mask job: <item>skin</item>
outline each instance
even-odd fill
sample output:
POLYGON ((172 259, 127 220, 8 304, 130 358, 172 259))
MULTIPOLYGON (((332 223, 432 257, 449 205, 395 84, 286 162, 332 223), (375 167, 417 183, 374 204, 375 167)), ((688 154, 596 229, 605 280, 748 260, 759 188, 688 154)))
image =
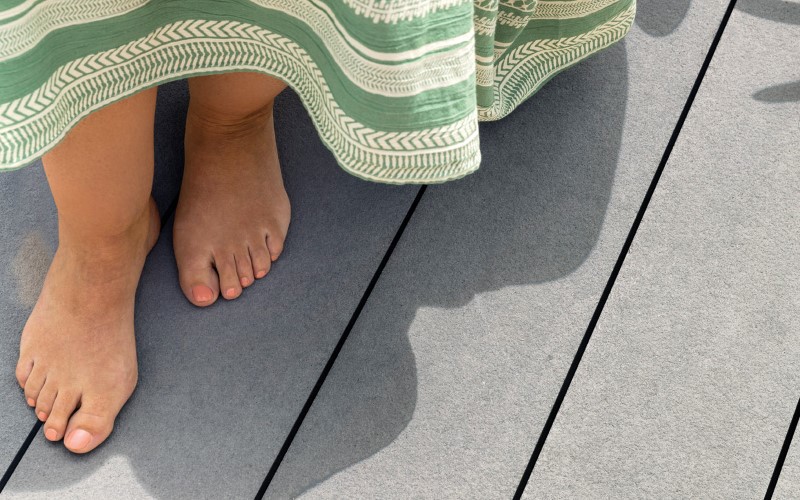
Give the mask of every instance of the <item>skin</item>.
MULTIPOLYGON (((58 211, 59 243, 40 295, 22 333, 16 376, 27 401, 43 424, 46 439, 63 442, 74 453, 87 453, 103 442, 112 432, 116 416, 132 394, 138 379, 134 326, 134 297, 146 256, 156 242, 160 230, 159 215, 151 194, 153 175, 153 126, 157 88, 150 88, 94 112, 79 122, 56 147, 43 157, 44 168, 58 211)), ((185 170, 174 226, 174 248, 181 287, 188 300, 198 306, 208 306, 220 297, 235 299, 256 279, 264 277, 282 249, 290 218, 289 201, 283 186, 276 149, 272 114, 273 98, 286 86, 278 80, 256 73, 229 73, 190 78, 190 102, 185 141, 185 170)))

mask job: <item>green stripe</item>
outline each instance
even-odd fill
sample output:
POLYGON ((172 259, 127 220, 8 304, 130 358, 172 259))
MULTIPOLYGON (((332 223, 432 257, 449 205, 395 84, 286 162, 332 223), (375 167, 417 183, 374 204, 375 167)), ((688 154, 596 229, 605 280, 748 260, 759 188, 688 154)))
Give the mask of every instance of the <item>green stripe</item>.
MULTIPOLYGON (((357 120, 371 127, 393 131, 401 131, 440 126, 463 118, 473 111, 474 81, 468 80, 442 89, 430 90, 416 96, 387 98, 367 92, 352 84, 337 65, 325 64, 333 60, 323 40, 304 23, 284 13, 255 7, 251 4, 232 3, 223 14, 211 13, 219 7, 209 0, 192 0, 195 11, 203 11, 203 18, 209 20, 241 20, 262 26, 293 39, 308 52, 319 65, 332 92, 339 97, 339 105, 357 120)), ((128 14, 87 24, 64 28, 48 35, 39 45, 19 57, 0 63, 0 103, 22 97, 43 84, 57 68, 86 55, 114 48, 146 35, 161 26, 187 18, 184 2, 174 2, 167 4, 151 3, 128 14)), ((465 24, 462 16, 460 23, 465 24)))
MULTIPOLYGON (((623 37, 633 20, 634 0, 619 0, 594 13, 570 19, 526 19, 531 14, 501 5, 487 13, 466 2, 415 18, 385 23, 354 12, 343 0, 328 1, 332 17, 307 23, 278 9, 267 9, 247 0, 161 0, 114 17, 59 28, 24 53, 0 63, 0 169, 17 168, 53 147, 82 116, 141 89, 186 76, 253 69, 287 80, 299 94, 323 140, 343 168, 360 178, 389 183, 434 183, 461 177, 477 169, 480 158, 477 134, 477 120, 494 120, 509 113, 555 74, 623 37), (474 13, 490 17, 513 11, 524 16, 519 26, 498 25, 494 35, 475 35, 475 52, 492 60, 496 41, 512 42, 495 62, 499 74, 483 85, 476 81, 472 34, 474 13), (151 37, 173 24, 189 31, 191 19, 203 19, 216 38, 191 36, 154 44, 137 57, 129 46, 130 42, 151 37), (447 47, 422 55, 405 53, 434 42, 443 42, 447 47), (427 76, 401 65, 418 65, 436 60, 427 76), (57 71, 71 86, 52 85, 51 77, 57 71), (448 70, 439 60, 444 55, 459 65, 448 70), (356 58, 340 68, 336 54, 356 58), (334 19, 339 25, 326 35, 323 26, 334 19), (117 63, 110 55, 128 47, 117 63), (433 88, 417 90, 425 77, 433 88), (79 63, 83 69, 95 64, 102 70, 75 70, 79 63), (38 95, 41 86, 57 94, 38 95), (452 43, 466 33, 467 40, 452 43), (263 40, 253 38, 274 33, 263 40), (453 59, 461 48, 461 59, 453 59), (510 63, 518 71, 507 71, 510 63), (340 42, 345 33, 350 41, 340 42)), ((72 0, 71 7, 96 6, 92 19, 100 15, 101 0, 72 0)), ((0 30, 0 58, 14 53, 9 39, 4 46, 0 30)), ((22 3, 0 0, 0 13, 22 3)), ((127 6, 117 4, 102 12, 123 12, 127 6)), ((313 9, 300 0, 289 7, 313 9)), ((2 30, 20 16, 0 21, 2 30)), ((178 36, 178 30, 170 29, 169 36, 178 36)))

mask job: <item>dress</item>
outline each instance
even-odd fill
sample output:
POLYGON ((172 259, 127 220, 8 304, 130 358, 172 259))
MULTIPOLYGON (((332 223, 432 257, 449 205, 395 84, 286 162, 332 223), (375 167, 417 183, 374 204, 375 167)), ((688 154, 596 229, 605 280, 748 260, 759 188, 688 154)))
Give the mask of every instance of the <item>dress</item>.
POLYGON ((32 163, 59 142, 80 119, 95 110, 141 90, 180 78, 233 71, 257 71, 282 79, 299 95, 319 134, 342 168, 359 178, 386 183, 437 183, 459 178, 477 169, 480 162, 478 122, 502 119, 560 71, 623 38, 635 16, 635 0, 0 0, 0 169, 16 169, 32 163))

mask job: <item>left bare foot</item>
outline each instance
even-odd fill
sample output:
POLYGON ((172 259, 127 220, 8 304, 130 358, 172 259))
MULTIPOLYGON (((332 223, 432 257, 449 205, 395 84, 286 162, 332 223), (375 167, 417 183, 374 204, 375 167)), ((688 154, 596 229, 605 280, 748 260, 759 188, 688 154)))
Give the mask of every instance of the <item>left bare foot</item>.
POLYGON ((181 288, 189 301, 198 306, 207 306, 215 302, 220 294, 227 299, 238 298, 243 289, 268 273, 271 264, 281 253, 290 222, 290 202, 284 188, 276 146, 272 108, 271 104, 259 112, 236 122, 191 105, 187 117, 185 141, 185 167, 173 232, 173 242, 181 288))

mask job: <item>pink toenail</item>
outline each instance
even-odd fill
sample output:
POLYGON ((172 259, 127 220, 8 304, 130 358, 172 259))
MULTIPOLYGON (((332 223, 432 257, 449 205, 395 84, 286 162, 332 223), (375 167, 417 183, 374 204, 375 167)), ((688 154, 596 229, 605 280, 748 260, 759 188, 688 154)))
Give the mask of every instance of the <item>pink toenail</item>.
POLYGON ((262 278, 266 275, 266 271, 261 270, 256 273, 256 278, 262 278))
POLYGON ((242 286, 247 286, 249 283, 249 279, 246 277, 242 277, 240 280, 242 286))
POLYGON ((234 296, 236 292, 234 288, 229 288, 228 290, 227 288, 226 295, 229 296, 234 296))
POLYGON ((28 405, 33 407, 34 405, 35 407, 35 402, 32 398, 28 398, 27 401, 28 405))
POLYGON ((213 299, 213 293, 209 287, 201 285, 197 285, 192 288, 192 293, 195 300, 199 302, 207 302, 213 299))
POLYGON ((84 430, 80 429, 76 429, 69 434, 66 439, 65 443, 68 447, 73 449, 80 450, 84 448, 88 445, 91 440, 91 434, 84 430))
POLYGON ((49 440, 54 441, 57 439, 58 435, 57 431, 54 429, 47 429, 45 432, 45 437, 49 440))
POLYGON ((41 421, 45 421, 47 419, 47 415, 44 411, 38 413, 38 417, 41 421))

